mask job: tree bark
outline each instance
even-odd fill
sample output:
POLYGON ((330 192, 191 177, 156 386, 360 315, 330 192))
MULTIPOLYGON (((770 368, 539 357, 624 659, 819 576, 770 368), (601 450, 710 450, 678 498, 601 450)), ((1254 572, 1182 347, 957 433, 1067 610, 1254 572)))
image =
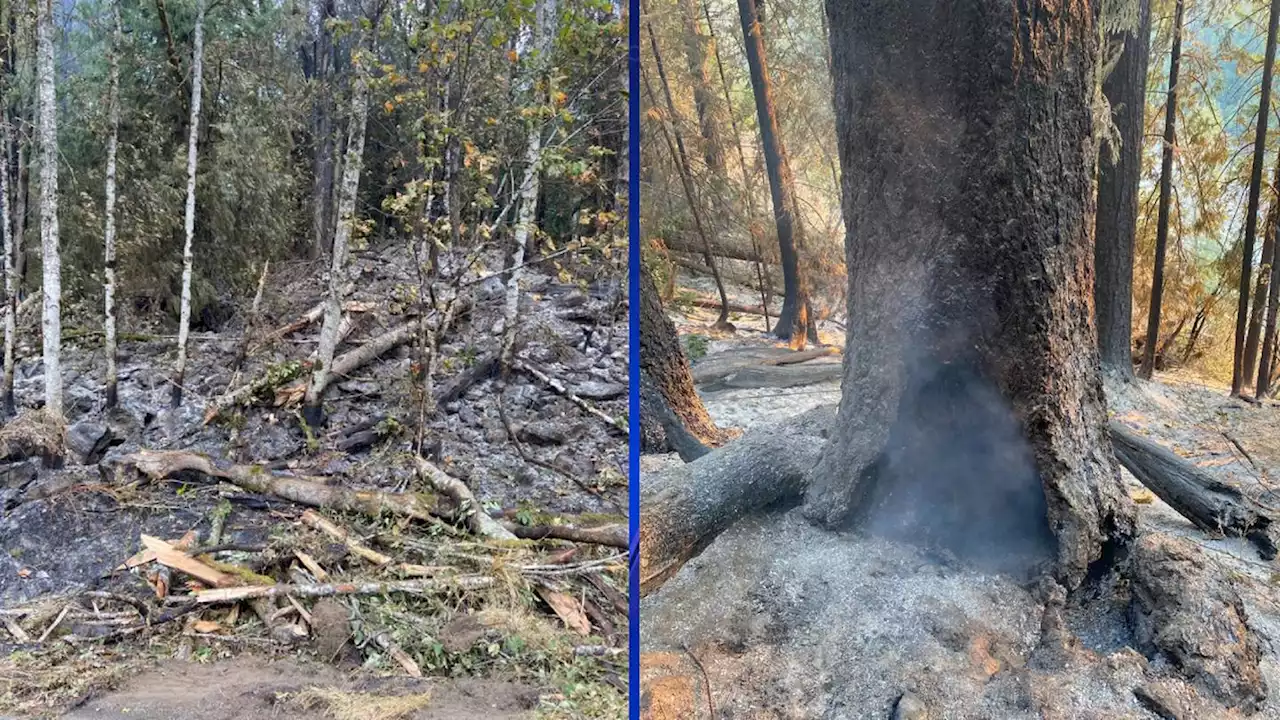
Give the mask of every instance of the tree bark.
MULTIPOLYGON (((515 248, 511 263, 512 272, 508 278, 504 309, 504 330, 499 361, 504 372, 511 367, 513 361, 519 305, 520 286, 531 233, 535 229, 541 185, 542 143, 542 126, 536 122, 530 122, 526 134, 525 167, 520 190, 520 204, 514 231, 515 248)), ((535 21, 531 41, 532 46, 517 50, 517 55, 525 55, 530 48, 537 53, 539 66, 546 61, 554 44, 558 7, 558 0, 537 0, 535 21)), ((536 85, 532 80, 541 70, 536 70, 527 82, 527 90, 533 90, 536 85)))
POLYGON ((1110 104, 1121 145, 1114 153, 1103 152, 1099 162, 1095 257, 1095 305, 1101 363, 1129 378, 1133 378, 1132 341, 1132 294, 1133 248, 1138 216, 1138 193, 1141 171, 1145 100, 1151 25, 1150 0, 1139 0, 1139 21, 1136 30, 1110 40, 1124 45, 1117 64, 1103 83, 1103 92, 1110 104))
MULTIPOLYGON (((1233 375, 1231 393, 1234 397, 1240 394, 1251 364, 1247 345, 1252 261, 1257 229, 1257 223, 1268 122, 1271 85, 1276 45, 1277 26, 1280 21, 1280 0, 1271 1, 1259 110, 1256 124, 1255 143, 1247 205, 1233 361, 1233 375)), ((1257 334, 1255 329, 1253 336, 1254 353, 1256 352, 1257 334)))
MULTIPOLYGON (((704 260, 714 279, 721 299, 720 314, 714 326, 718 329, 732 328, 728 321, 729 303, 724 283, 714 258, 710 239, 702 215, 703 209, 695 189, 690 166, 682 135, 679 130, 677 110, 670 89, 656 36, 650 23, 645 22, 654 59, 654 64, 659 76, 668 113, 669 128, 666 121, 659 124, 677 169, 695 227, 701 241, 704 260)), ((645 84, 652 102, 656 105, 656 98, 645 74, 645 84)))
POLYGON ((38 138, 40 153, 40 204, 43 283, 43 318, 42 323, 46 410, 56 417, 61 417, 63 411, 60 360, 61 327, 60 308, 61 300, 58 207, 57 113, 55 83, 54 41, 52 0, 37 0, 37 70, 39 109, 38 138))
MULTIPOLYGON (((1256 393, 1260 342, 1267 311, 1268 288, 1271 278, 1270 268, 1274 264, 1275 236, 1273 230, 1276 220, 1274 207, 1263 227, 1263 243, 1261 252, 1258 277, 1254 283, 1253 298, 1250 307, 1248 328, 1244 350, 1242 387, 1254 388, 1256 393)), ((1280 170, 1280 162, 1276 166, 1280 170)))
POLYGON ((171 392, 171 408, 181 407, 187 357, 187 346, 190 324, 191 284, 193 268, 193 243, 195 228, 196 187, 203 58, 203 28, 205 8, 204 0, 197 0, 197 13, 195 21, 191 87, 190 115, 188 133, 187 172, 187 194, 184 224, 185 237, 184 241, 182 283, 178 340, 178 357, 171 392))
POLYGON ((105 192, 104 269, 104 318, 105 352, 107 365, 106 374, 105 402, 107 408, 115 407, 118 399, 117 360, 118 356, 115 308, 116 225, 115 220, 117 158, 118 137, 120 121, 119 92, 119 53, 122 47, 122 32, 119 7, 117 2, 112 4, 113 38, 110 53, 109 84, 109 133, 107 141, 105 192))
POLYGON ((764 321, 766 334, 771 331, 770 317, 767 311, 769 304, 769 289, 765 282, 761 258, 761 228, 757 221, 758 216, 755 205, 755 196, 754 175, 748 171, 741 135, 734 112, 728 83, 716 42, 714 27, 708 5, 704 0, 702 7, 704 16, 707 22, 709 40, 716 63, 726 108, 728 108, 736 153, 738 158, 740 171, 743 177, 747 213, 746 218, 755 258, 753 262, 761 295, 764 321))
MULTIPOLYGON (((1273 222, 1269 231, 1272 235, 1271 240, 1273 251, 1269 276, 1267 299, 1267 310, 1264 337, 1257 373, 1255 396, 1260 398, 1267 395, 1271 388, 1271 369, 1273 365, 1277 344, 1277 312, 1280 312, 1280 269, 1275 257, 1275 245, 1280 235, 1280 181, 1277 181, 1277 195, 1274 201, 1276 208, 1273 212, 1273 222)), ((1276 166, 1280 175, 1280 160, 1276 166)))
POLYGON ((332 87, 330 83, 334 61, 334 45, 331 33, 326 23, 330 19, 336 17, 335 0, 319 0, 319 24, 315 45, 315 70, 312 78, 317 87, 317 95, 313 105, 313 131, 314 135, 312 217, 312 258, 319 258, 329 249, 333 229, 333 218, 334 150, 331 99, 332 87))
POLYGON ((715 180, 722 180, 725 175, 725 163, 723 158, 721 134, 715 114, 716 98, 712 90, 707 69, 709 40, 700 30, 697 0, 681 0, 681 10, 685 24, 685 51, 688 67, 693 80, 694 101, 703 143, 703 153, 709 176, 715 180))
POLYGON ((838 419, 805 496, 804 515, 825 526, 839 526, 858 510, 876 532, 941 545, 976 561, 1039 563, 1055 557, 1058 578, 1075 588, 1108 545, 1126 542, 1133 530, 1133 511, 1108 445, 1095 327, 1087 299, 1092 276, 1093 174, 1092 108, 1098 35, 1091 6, 1071 3, 1048 13, 995 0, 848 3, 828 1, 849 279, 845 369, 838 419), (929 38, 906 47, 901 38, 929 38))
POLYGON ((331 261, 316 363, 304 397, 303 419, 312 427, 319 427, 323 421, 322 396, 328 385, 338 341, 342 315, 342 305, 346 258, 357 218, 356 205, 366 134, 368 96, 367 71, 362 64, 373 60, 358 59, 353 83, 347 149, 342 170, 337 222, 331 253, 331 261))
POLYGON ((808 324, 807 284, 799 264, 798 253, 803 250, 803 231, 794 201, 794 183, 786 153, 780 137, 762 33, 755 0, 737 0, 755 102, 763 152, 770 187, 784 280, 784 298, 781 314, 774 327, 774 334, 781 339, 792 341, 794 349, 803 350, 808 324))
POLYGON ((646 375, 656 388, 669 409, 692 435, 705 445, 717 447, 725 442, 731 435, 719 428, 710 417, 697 394, 687 360, 678 338, 674 325, 664 312, 656 285, 649 271, 642 266, 640 274, 640 373, 646 375))
POLYGON ((1139 374, 1143 379, 1151 379, 1154 370, 1156 349, 1158 343, 1163 287, 1164 268, 1169 229, 1169 207, 1171 191, 1177 105, 1177 88, 1181 50, 1183 0, 1176 0, 1165 119, 1157 223, 1157 232, 1151 296, 1144 354, 1139 374))
MULTIPOLYGON (((14 366, 14 352, 16 341, 16 287, 13 258, 14 241, 10 202, 10 151, 12 142, 8 108, 0 103, 0 145, 3 149, 0 162, 0 236, 3 240, 3 264, 5 299, 4 318, 3 382, 0 392, 0 410, 5 418, 13 416, 16 412, 13 394, 14 366)), ((4 90, 8 89, 12 73, 9 65, 13 55, 11 51, 12 35, 6 31, 4 53, 6 65, 5 75, 0 81, 5 83, 4 90)))

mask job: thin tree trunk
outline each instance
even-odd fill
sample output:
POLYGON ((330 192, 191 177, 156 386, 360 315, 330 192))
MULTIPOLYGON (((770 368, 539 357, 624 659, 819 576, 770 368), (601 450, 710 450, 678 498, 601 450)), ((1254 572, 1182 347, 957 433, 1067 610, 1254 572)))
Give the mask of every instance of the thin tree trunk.
MULTIPOLYGON (((1269 229, 1271 242, 1273 250, 1268 285, 1266 323, 1261 355, 1257 370, 1255 395, 1258 397, 1266 396, 1271 390, 1271 371, 1277 343, 1277 313, 1280 309, 1280 270, 1275 255, 1275 247, 1280 238, 1280 180, 1278 178, 1275 190, 1276 196, 1273 200, 1273 220, 1269 229)), ((1277 160, 1277 176, 1280 178, 1280 160, 1277 160)))
MULTIPOLYGON (((1247 345, 1252 261, 1257 229, 1257 220, 1268 123, 1272 76, 1276 46, 1277 25, 1280 20, 1280 0, 1272 0, 1270 12, 1259 109, 1255 137, 1255 143, 1247 207, 1233 361, 1232 396, 1239 395, 1245 382, 1246 368, 1251 364, 1247 345)), ((1257 335, 1255 331, 1253 343, 1256 352, 1257 335)))
MULTIPOLYGON (((14 206, 14 262, 17 279, 16 295, 23 295, 23 286, 26 276, 26 267, 25 236, 27 229, 28 200, 30 184, 30 151, 28 142, 23 139, 20 132, 19 138, 15 141, 17 157, 16 168, 16 184, 14 206)), ((19 122, 21 122, 21 114, 19 114, 19 122)))
MULTIPOLYGON (((703 208, 697 195, 685 146, 678 125, 678 116, 655 35, 651 23, 646 22, 655 66, 659 76, 668 112, 669 129, 664 121, 660 126, 678 172, 694 223, 702 245, 705 263, 713 275, 721 301, 720 314, 714 326, 718 329, 728 329, 729 302, 723 280, 713 256, 712 246, 702 215, 703 208)), ((652 102, 657 104, 646 74, 644 79, 652 102)))
POLYGON ((1177 87, 1181 50, 1183 0, 1176 0, 1164 131, 1154 268, 1146 339, 1142 364, 1139 373, 1141 378, 1150 379, 1154 370, 1155 357, 1158 341, 1163 288, 1165 260, 1169 229, 1169 215, 1177 106, 1177 87))
POLYGON ((2 49, 5 67, 0 82, 4 82, 0 105, 0 159, 0 235, 3 239, 3 268, 5 293, 3 383, 0 389, 0 409, 5 417, 12 417, 16 412, 13 392, 14 370, 14 352, 16 341, 17 284, 14 277, 14 235, 15 225, 11 216, 10 191, 11 163, 11 152, 17 156, 13 141, 7 95, 16 78, 15 64, 16 56, 15 46, 16 18, 14 13, 10 13, 4 28, 4 45, 2 49))
POLYGON ((332 205, 334 174, 334 156, 331 99, 332 88, 331 81, 334 49, 332 35, 325 22, 336 15, 333 0, 321 0, 320 5, 318 37, 316 41, 314 82, 318 86, 313 108, 314 122, 313 192, 312 203, 313 225, 312 258, 319 258, 328 250, 333 227, 332 216, 332 205))
POLYGON ((784 281, 784 299, 781 313, 774 328, 774 334, 781 339, 790 340, 795 350, 803 349, 808 325, 807 289, 799 263, 798 253, 803 249, 803 230, 795 208, 793 180, 780 136, 763 40, 755 0, 737 0, 756 108, 766 170, 769 179, 784 281))
MULTIPOLYGON (((1245 345, 1243 386, 1256 389, 1258 380, 1257 371, 1259 367, 1259 347, 1263 328, 1266 321, 1268 289, 1271 278, 1271 268, 1274 263, 1275 243, 1275 234, 1273 229, 1277 221, 1276 212, 1279 208, 1273 204, 1263 225, 1263 241, 1257 278, 1254 284, 1254 293, 1250 308, 1249 326, 1245 345)), ((1280 162, 1276 166, 1280 170, 1280 162)))
MULTIPOLYGON (((542 159, 542 128, 537 122, 531 122, 527 131, 524 173, 520 188, 520 205, 514 230, 515 249, 512 256, 511 273, 508 279, 504 307, 504 330, 499 360, 504 373, 511 367, 514 354, 521 282, 531 233, 535 229, 541 187, 540 178, 542 159)), ((554 42, 558 8, 557 0, 537 0, 535 22, 532 31, 532 45, 541 63, 546 61, 554 42)), ((528 89, 535 89, 535 83, 528 82, 528 89)), ((518 55, 525 54, 518 49, 518 55)))
POLYGON ((1142 142, 1151 24, 1150 0, 1139 0, 1139 22, 1135 31, 1110 40, 1124 43, 1120 59, 1103 83, 1103 92, 1111 106, 1121 142, 1117 152, 1102 154, 1099 164, 1095 254, 1095 305, 1101 362, 1127 378, 1133 378, 1132 341, 1132 296, 1133 248, 1138 216, 1138 191, 1141 174, 1142 142))
POLYGON ((109 84, 109 134, 107 142, 105 193, 104 272, 104 318, 105 352, 107 361, 105 400, 107 409, 114 407, 118 401, 117 374, 117 340, 115 306, 116 227, 115 222, 117 156, 118 136, 120 121, 119 92, 119 55, 122 45, 122 33, 119 6, 117 2, 112 4, 113 26, 113 40, 110 55, 109 84))
POLYGON ((3 166, 0 170, 0 220, 3 224, 0 231, 3 235, 3 265, 5 296, 4 323, 4 348, 3 385, 0 398, 4 417, 13 416, 16 412, 13 392, 16 332, 16 285, 13 258, 13 235, 10 213, 9 190, 9 153, 11 134, 7 110, 0 107, 0 142, 4 146, 3 166))
POLYGON ((694 83, 694 100, 703 142, 703 152, 709 174, 713 182, 724 179, 725 167, 722 150, 721 132, 715 117, 715 96, 712 90, 707 70, 707 49, 709 42, 700 30, 697 0, 681 0, 681 9, 685 22, 685 51, 688 67, 694 83))
POLYGON ((770 333, 770 318, 768 313, 769 299, 768 285, 765 281, 761 258, 761 229, 757 222, 758 217, 755 205, 755 190, 754 175, 748 171, 741 135, 733 109, 733 105, 723 64, 716 42, 715 30, 709 10, 709 5, 704 1, 702 7, 707 24, 710 43, 717 68, 734 138, 734 144, 744 184, 747 207, 747 223, 755 257, 754 265, 761 294, 765 331, 770 333))
POLYGON ((39 116, 38 138, 40 151, 41 179, 40 203, 43 282, 43 318, 42 323, 45 384, 45 408, 56 417, 61 417, 63 409, 60 364, 61 323, 60 312, 61 298, 58 211, 57 131, 52 0, 37 0, 37 45, 39 116))
MULTIPOLYGON (((318 427, 323 421, 322 399, 331 377, 331 368, 339 338, 342 312, 343 286, 346 258, 356 222, 356 204, 365 143, 369 93, 366 68, 357 66, 353 83, 346 155, 343 163, 329 277, 316 363, 304 397, 303 419, 312 427, 318 427)), ((362 62, 372 62, 371 58, 362 62)))
POLYGON ((193 265, 193 241, 195 228, 197 157, 201 100, 203 54, 203 25, 205 9, 205 0, 197 0, 197 13, 194 29, 194 43, 192 67, 190 111, 187 162, 187 193, 184 226, 185 233, 178 343, 178 358, 171 391, 171 406, 176 409, 181 406, 186 365, 191 308, 191 285, 193 265))

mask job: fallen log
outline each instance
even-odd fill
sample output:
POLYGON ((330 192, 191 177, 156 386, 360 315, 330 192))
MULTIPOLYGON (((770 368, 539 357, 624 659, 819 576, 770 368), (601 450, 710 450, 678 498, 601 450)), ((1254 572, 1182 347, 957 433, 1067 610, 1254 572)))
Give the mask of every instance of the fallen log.
POLYGON ((646 476, 640 488, 639 555, 640 590, 643 596, 657 589, 687 561, 736 520, 752 512, 788 498, 799 498, 804 491, 807 475, 817 461, 825 443, 825 434, 834 421, 834 406, 816 408, 784 422, 751 430, 738 439, 689 463, 646 476))
POLYGON ((440 406, 458 400, 467 390, 477 383, 494 376, 498 370, 499 362, 499 355, 496 351, 488 353, 475 361, 472 365, 453 377, 449 381, 442 385, 439 392, 436 396, 435 405, 440 406))
MULTIPOLYGON (((323 300, 307 310, 297 319, 278 328, 269 334, 259 343, 255 344, 255 349, 285 337, 319 321, 323 315, 324 303, 323 300)), ((366 312, 376 308, 376 303, 349 301, 343 304, 343 312, 366 312)), ((349 284, 342 289, 342 296, 347 295, 355 289, 354 284, 349 284)))
MULTIPOLYGON (((335 378, 341 379, 387 352, 407 343, 416 337, 424 322, 425 318, 416 318, 392 328, 392 329, 335 359, 330 372, 326 374, 325 386, 319 387, 318 392, 321 396, 335 378)), ((303 379, 282 388, 276 389, 275 402, 276 407, 294 405, 301 401, 306 391, 308 380, 303 379)))
POLYGON ((569 525, 551 525, 527 526, 509 521, 501 521, 501 525, 517 538, 534 540, 554 539, 593 544, 624 549, 628 548, 628 528, 621 524, 611 524, 594 527, 581 527, 569 525))
POLYGON ((399 515, 430 522, 438 522, 439 517, 451 517, 452 509, 441 506, 436 497, 426 493, 399 493, 371 490, 355 490, 327 485, 315 479, 280 474, 255 465, 238 465, 192 452, 142 450, 120 459, 121 467, 132 467, 153 480, 160 480, 182 472, 194 472, 228 481, 251 492, 273 495, 305 506, 360 513, 375 517, 385 514, 399 515))
POLYGON ((820 347, 798 352, 788 348, 776 347, 763 347, 724 352, 705 357, 690 368, 695 384, 704 384, 723 379, 744 369, 752 367, 793 365, 832 355, 839 355, 840 349, 833 347, 820 347))
POLYGON ((1276 557, 1278 547, 1272 518, 1251 502, 1238 490, 1212 477, 1192 464, 1120 423, 1112 421, 1109 428, 1117 460, 1144 485, 1176 511, 1206 532, 1246 538, 1256 546, 1261 557, 1269 561, 1276 557))
POLYGON ((364 545, 353 538, 347 530, 320 515, 312 510, 306 510, 299 519, 305 524, 325 534, 337 542, 345 546, 351 553, 360 557, 379 567, 391 564, 394 559, 364 545))
POLYGON ((455 577, 405 580, 397 581, 358 581, 328 584, 284 584, 248 586, 198 591, 194 594, 197 603, 205 604, 233 602, 258 598, 291 597, 329 597, 339 595, 374 595, 394 593, 419 594, 430 594, 452 590, 463 591, 482 589, 496 584, 494 578, 482 576, 459 576, 455 577))
POLYGON ((482 537, 501 540, 514 540, 518 537, 484 512, 479 502, 465 483, 447 474, 435 465, 420 457, 414 455, 413 459, 419 476, 438 491, 454 500, 458 508, 458 512, 466 522, 472 532, 482 537))
MULTIPOLYGON (((728 312, 733 313, 765 316, 766 312, 761 306, 747 306, 734 303, 729 303, 728 308, 728 312)), ((717 300, 700 297, 695 297, 688 302, 693 306, 716 310, 720 309, 721 303, 717 300)), ((776 311, 767 313, 771 317, 777 317, 776 311)))
POLYGON ((840 380, 843 376, 843 363, 823 362, 810 364, 800 364, 784 366, 772 365, 760 365, 739 369, 717 381, 707 384, 704 389, 709 392, 732 389, 792 388, 840 380))
POLYGON ((567 388, 564 383, 521 360, 516 360, 513 365, 515 369, 527 373, 563 397, 571 401, 581 409, 601 419, 607 424, 624 435, 629 435, 629 426, 619 419, 605 413, 581 398, 567 388))

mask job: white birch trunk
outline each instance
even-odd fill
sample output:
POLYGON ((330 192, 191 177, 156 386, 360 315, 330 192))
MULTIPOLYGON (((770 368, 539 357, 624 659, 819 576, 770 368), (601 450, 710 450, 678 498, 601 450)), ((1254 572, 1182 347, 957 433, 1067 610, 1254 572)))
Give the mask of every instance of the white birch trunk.
POLYGON ((114 27, 109 70, 109 119, 110 127, 107 146, 105 193, 104 272, 104 328, 107 369, 106 374, 106 405, 109 409, 117 404, 117 341, 115 307, 115 295, 116 231, 115 220, 118 131, 120 122, 119 93, 119 54, 122 43, 122 32, 118 2, 112 5, 114 27))
MULTIPOLYGON (((507 284, 500 362, 504 369, 510 367, 513 359, 521 282, 523 275, 528 238, 535 225, 540 182, 540 168, 542 156, 542 127, 535 122, 528 129, 524 174, 520 189, 520 206, 514 231, 515 249, 512 258, 512 271, 507 284)), ((557 15, 557 0, 538 0, 536 10, 536 17, 532 40, 534 51, 538 54, 536 67, 540 68, 546 63, 553 45, 557 15)), ((516 51, 521 52, 525 45, 523 32, 516 51)), ((528 88, 536 89, 536 82, 528 82, 528 88)), ((536 70, 531 77, 536 78, 541 72, 536 70)))
POLYGON ((57 417, 61 417, 63 408, 60 366, 60 302, 61 298, 57 184, 57 130, 52 8, 52 0, 38 0, 37 24, 38 136, 41 169, 40 212, 43 278, 43 314, 42 327, 46 409, 57 417))
POLYGON ((9 199, 9 178, 8 153, 12 140, 7 111, 0 105, 0 144, 3 148, 3 160, 0 164, 0 232, 3 238, 3 265, 5 296, 4 333, 3 387, 0 391, 4 414, 11 415, 15 410, 13 391, 16 333, 17 285, 15 275, 13 229, 9 199))
POLYGON ((367 80, 364 69, 357 66, 352 91, 349 128, 346 152, 342 167, 337 214, 337 220, 331 254, 332 258, 317 357, 304 400, 304 420, 314 427, 322 422, 321 401, 331 377, 330 369, 339 339, 342 305, 344 268, 356 218, 356 203, 366 131, 368 94, 367 80))
POLYGON ((182 287, 178 341, 178 357, 172 392, 172 407, 176 408, 181 405, 187 356, 187 346, 190 322, 191 287, 193 260, 192 248, 195 225, 197 161, 197 152, 202 83, 204 0, 197 0, 197 13, 194 30, 194 42, 187 167, 188 175, 185 220, 185 239, 183 255, 182 287))

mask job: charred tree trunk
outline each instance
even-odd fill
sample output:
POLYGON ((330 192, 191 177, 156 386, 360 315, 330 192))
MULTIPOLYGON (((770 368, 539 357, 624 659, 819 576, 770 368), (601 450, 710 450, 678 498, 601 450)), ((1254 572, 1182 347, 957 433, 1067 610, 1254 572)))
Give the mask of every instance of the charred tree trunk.
MULTIPOLYGON (((1270 269, 1274 262, 1275 238, 1273 229, 1276 221, 1275 210, 1273 206, 1262 229, 1263 241, 1257 278, 1254 283, 1253 298, 1250 304, 1249 320, 1244 351, 1242 387, 1253 387, 1256 394, 1259 347, 1263 328, 1267 314, 1267 298, 1271 275, 1270 269)), ((1276 166, 1280 170, 1280 162, 1276 166)))
POLYGON ((738 5, 767 174, 769 181, 784 280, 784 299, 781 313, 774 328, 774 334, 781 339, 790 340, 796 350, 803 349, 808 325, 807 287, 799 263, 799 253, 803 248, 803 231, 796 213, 793 180, 780 136, 775 105, 768 70, 764 43, 755 0, 738 0, 738 5))
MULTIPOLYGON (((1272 249, 1271 266, 1268 271, 1269 278, 1266 303, 1267 308, 1264 337, 1262 344, 1262 350, 1257 372, 1255 395, 1260 398, 1267 395, 1271 388, 1271 370, 1276 350, 1277 313, 1280 309, 1280 271, 1275 256, 1275 246, 1280 237, 1280 178, 1276 185, 1277 196, 1274 200, 1273 220, 1270 228, 1272 249)), ((1277 164, 1277 175, 1280 176, 1280 160, 1277 164)))
POLYGON ((710 417, 696 392, 691 372, 673 323, 665 314, 657 288, 650 273, 642 266, 640 289, 640 371, 656 389, 668 408, 679 420, 690 434, 704 445, 716 447, 724 443, 731 435, 718 427, 710 417))
MULTIPOLYGON (((678 123, 677 111, 671 92, 656 37, 651 24, 646 22, 646 26, 654 59, 654 65, 659 75, 667 110, 667 118, 671 127, 664 123, 660 126, 677 169, 695 227, 701 241, 704 260, 714 279, 721 299, 720 314, 714 326, 718 329, 732 329, 728 322, 729 304, 724 283, 714 258, 710 239, 702 215, 703 209, 695 188, 689 161, 678 123)), ((645 75, 645 83, 652 102, 656 105, 656 99, 645 75)))
MULTIPOLYGON (((1257 228, 1257 223, 1268 122, 1272 75, 1276 46, 1277 25, 1280 20, 1280 0, 1272 0, 1271 4, 1263 70, 1261 93, 1255 137, 1255 143, 1247 205, 1233 361, 1232 395, 1239 395, 1243 387, 1251 360, 1247 343, 1251 281, 1251 272, 1257 228)), ((1256 329, 1252 334, 1254 352, 1256 353, 1257 335, 1256 329)))
POLYGON ((1129 378, 1133 377, 1132 344, 1132 294, 1133 248, 1138 216, 1138 192, 1141 173, 1143 123, 1151 21, 1150 0, 1139 0, 1139 23, 1135 31, 1111 40, 1124 45, 1120 59, 1103 84, 1103 92, 1111 107, 1120 142, 1120 147, 1103 153, 1099 163, 1095 255, 1095 305, 1101 363, 1129 378))
POLYGON ((733 106, 728 83, 722 61, 716 45, 715 32, 708 4, 703 0, 703 13, 707 23, 709 40, 716 63, 726 108, 728 108, 735 149, 743 179, 747 213, 746 217, 750 236, 752 240, 752 249, 756 259, 753 262, 761 295, 761 307, 765 309, 764 315, 765 331, 770 332, 770 318, 767 311, 769 304, 769 294, 761 261, 762 233, 755 204, 755 191, 754 174, 748 171, 741 135, 735 115, 732 110, 733 106))
POLYGON ((1183 9, 1183 0, 1176 0, 1164 129, 1155 256, 1151 296, 1144 354, 1139 374, 1143 379, 1150 379, 1154 370, 1155 356, 1158 340, 1163 288, 1163 277, 1169 229, 1169 214, 1177 105, 1177 86, 1180 62, 1183 9))
POLYGON ((849 279, 845 372, 837 422, 806 493, 804 514, 821 525, 836 526, 864 511, 873 531, 943 545, 968 558, 1008 560, 1007 548, 1018 547, 1029 564, 1055 558, 1059 578, 1076 587, 1107 546, 1132 535, 1133 512, 1109 447, 1094 325, 1087 297, 1092 270, 1093 185, 1092 99, 1098 38, 1092 7, 1068 3, 1052 14, 1019 5, 1010 22, 1010 6, 997 0, 847 3, 828 1, 849 279), (906 49, 901 38, 930 38, 906 49))

